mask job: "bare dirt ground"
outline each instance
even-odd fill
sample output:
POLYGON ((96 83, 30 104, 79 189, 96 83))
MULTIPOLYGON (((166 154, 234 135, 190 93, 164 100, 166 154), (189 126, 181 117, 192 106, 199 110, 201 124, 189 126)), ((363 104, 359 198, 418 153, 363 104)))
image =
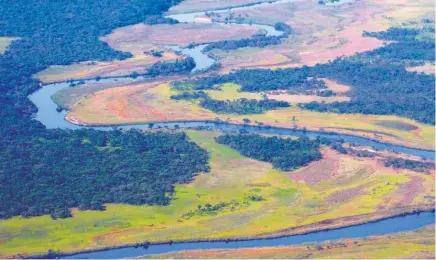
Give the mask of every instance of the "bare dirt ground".
POLYGON ((310 185, 314 185, 320 182, 329 180, 330 179, 337 175, 337 171, 339 167, 340 157, 337 153, 329 149, 326 149, 322 151, 323 159, 313 163, 306 167, 296 172, 289 175, 290 179, 297 182, 302 182, 306 183, 310 185))
POLYGON ((431 63, 425 63, 424 65, 420 66, 413 67, 409 67, 405 68, 409 71, 412 71, 420 73, 431 74, 435 74, 435 69, 436 71, 435 64, 431 63))
POLYGON ((148 48, 152 45, 156 46, 175 45, 185 46, 191 43, 201 43, 225 40, 228 39, 238 39, 248 37, 257 32, 257 28, 247 25, 230 25, 211 23, 197 23, 187 24, 182 23, 173 25, 163 24, 150 26, 143 24, 138 24, 117 29, 111 34, 101 39, 106 42, 113 48, 118 50, 129 51, 133 53, 139 53, 148 48))

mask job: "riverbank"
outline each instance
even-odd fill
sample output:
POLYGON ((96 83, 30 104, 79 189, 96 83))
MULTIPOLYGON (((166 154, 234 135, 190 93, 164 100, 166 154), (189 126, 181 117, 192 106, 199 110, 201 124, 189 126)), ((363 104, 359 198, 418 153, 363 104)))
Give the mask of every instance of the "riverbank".
MULTIPOLYGON (((116 253, 112 255, 112 252, 118 249, 133 249, 139 251, 147 255, 147 251, 150 251, 150 254, 158 254, 153 251, 153 247, 161 245, 172 246, 176 247, 179 246, 183 247, 184 244, 198 243, 199 244, 207 242, 212 244, 217 243, 217 248, 221 248, 220 246, 223 242, 227 244, 240 242, 267 241, 294 236, 310 235, 315 233, 324 232, 335 231, 352 227, 360 226, 364 226, 368 224, 372 224, 399 218, 404 217, 422 214, 426 214, 432 211, 432 215, 434 218, 434 209, 424 207, 421 209, 416 208, 412 210, 411 209, 389 216, 380 216, 366 221, 351 223, 330 228, 325 228, 319 227, 312 230, 300 231, 296 231, 288 234, 278 233, 276 235, 272 235, 257 237, 245 237, 228 239, 208 240, 198 240, 176 241, 171 240, 162 242, 150 243, 148 248, 142 248, 136 244, 118 246, 103 248, 96 250, 87 250, 68 253, 57 253, 56 257, 77 259, 88 258, 100 259, 103 258, 130 258, 133 256, 126 255, 122 256, 116 253)), ((179 248, 172 250, 169 248, 158 251, 184 251, 179 248)), ((42 255, 38 256, 32 256, 28 258, 43 258, 48 256, 46 255, 42 255)), ((341 238, 337 238, 335 239, 326 239, 318 242, 329 241, 334 241, 341 238)), ((301 241, 293 244, 304 244, 304 237, 301 241)), ((408 230, 402 230, 397 232, 411 231, 415 229, 410 229, 408 230)), ((194 250, 189 245, 186 250, 194 250)), ((424 224, 418 227, 418 229, 426 225, 424 224)), ((231 246, 226 246, 225 248, 234 248, 231 246)), ((244 245, 235 246, 244 248, 244 245)), ((357 239, 362 237, 356 237, 350 236, 357 239)), ((382 234, 393 234, 388 232, 382 234)), ((265 242, 266 246, 269 244, 265 242)), ((140 256, 139 254, 134 257, 140 256)))
POLYGON ((416 230, 379 236, 372 236, 364 238, 352 239, 344 239, 326 242, 304 244, 306 245, 294 246, 264 247, 256 248, 225 249, 205 250, 190 250, 158 255, 146 256, 143 258, 164 259, 228 259, 232 258, 243 259, 300 259, 304 258, 315 259, 412 259, 435 259, 435 253, 434 236, 435 228, 434 224, 416 230))
POLYGON ((125 129, 126 128, 133 128, 138 125, 140 129, 172 128, 189 128, 202 127, 202 126, 222 129, 237 130, 244 129, 248 131, 259 132, 266 132, 272 135, 276 129, 278 134, 298 135, 305 134, 314 137, 317 135, 325 137, 329 137, 339 139, 343 139, 347 142, 352 142, 358 144, 372 147, 378 149, 384 149, 396 152, 401 152, 406 154, 413 155, 412 150, 420 151, 424 153, 417 152, 416 156, 422 156, 429 159, 433 159, 435 150, 427 149, 420 147, 403 145, 405 142, 383 142, 376 138, 371 138, 364 134, 359 134, 359 130, 357 129, 352 130, 342 129, 327 131, 319 131, 319 129, 303 128, 290 128, 267 125, 260 126, 253 122, 246 123, 244 122, 234 122, 230 123, 219 120, 195 120, 173 121, 164 121, 138 122, 127 124, 90 124, 84 123, 71 116, 66 115, 65 120, 73 124, 78 126, 99 128, 101 127, 108 128, 117 127, 125 129), (363 140, 367 140, 371 142, 368 146, 363 140), (224 127, 220 128, 219 125, 228 126, 228 128, 224 127), (362 139, 356 139, 360 137, 362 139))
MULTIPOLYGON (((388 149, 390 144, 396 146, 428 151, 434 146, 427 142, 425 146, 421 145, 422 142, 412 141, 412 137, 417 130, 411 131, 389 130, 382 126, 376 125, 379 131, 373 133, 365 129, 372 126, 362 125, 362 118, 374 118, 376 124, 380 121, 392 120, 396 117, 356 115, 337 115, 307 111, 296 108, 272 111, 264 115, 250 115, 251 122, 243 122, 246 115, 240 116, 231 115, 230 122, 227 115, 218 115, 210 112, 204 119, 196 120, 196 114, 183 113, 184 120, 179 120, 175 118, 171 120, 136 120, 129 115, 127 122, 121 118, 110 118, 111 123, 83 123, 81 115, 89 116, 97 113, 101 121, 109 111, 105 109, 100 114, 99 110, 110 104, 102 104, 97 107, 91 108, 81 103, 89 103, 96 97, 112 89, 116 89, 118 94, 120 89, 128 91, 145 88, 145 91, 154 91, 153 100, 144 105, 148 108, 155 102, 161 102, 157 95, 162 95, 161 91, 167 81, 183 79, 182 75, 168 78, 144 79, 132 79, 128 77, 116 78, 104 78, 99 81, 91 80, 84 84, 71 89, 68 82, 45 85, 28 97, 39 108, 35 118, 43 123, 47 128, 68 128, 73 129, 84 127, 110 128, 120 126, 126 127, 144 125, 156 124, 161 123, 169 126, 181 123, 192 122, 214 123, 218 117, 219 122, 254 127, 260 126, 258 122, 264 122, 264 128, 267 124, 272 129, 284 129, 291 131, 296 127, 301 130, 305 128, 307 132, 314 132, 322 135, 335 133, 339 135, 359 137, 369 140, 373 143, 387 144, 380 149, 388 149), (50 98, 65 90, 76 96, 85 95, 80 104, 74 105, 71 111, 60 113, 56 111, 58 105, 50 98), (400 138, 396 135, 390 135, 392 131, 397 134, 408 134, 406 139, 400 138), (271 120, 271 114, 276 114, 280 122, 271 120), (317 122, 316 118, 322 119, 319 126, 310 126, 317 122), (283 119, 279 114, 287 113, 288 120, 283 119), (298 119, 292 127, 292 115, 298 119), (354 128, 350 129, 346 127, 351 124, 354 128), (355 128, 361 124, 363 129, 355 128), (328 125, 336 126, 328 129, 328 125), (305 121, 311 122, 306 126, 305 121), (99 85, 104 87, 102 91, 99 85), (89 88, 90 84, 94 87, 89 88), (105 87, 107 84, 110 88, 105 87)), ((165 98, 165 102, 175 103, 167 107, 174 113, 185 110, 185 102, 170 101, 165 98)), ((428 132, 430 127, 418 125, 422 132, 428 132)), ((161 105, 155 109, 151 110, 157 112, 165 108, 161 105)), ((188 110, 195 112, 189 105, 188 110)), ((122 100, 123 96, 118 96, 118 100, 122 100)), ((125 113, 132 113, 131 109, 125 113)), ((142 113, 142 117, 146 114, 142 113)))
MULTIPOLYGON (((120 125, 135 124, 147 122, 168 122, 217 120, 238 124, 247 124, 256 125, 260 123, 267 125, 286 128, 305 128, 310 131, 328 131, 363 137, 381 142, 430 150, 434 150, 434 127, 408 119, 394 116, 324 113, 304 110, 294 105, 289 108, 271 110, 261 114, 244 115, 228 114, 218 114, 203 108, 195 102, 180 100, 172 100, 171 95, 177 94, 168 83, 156 84, 152 82, 145 82, 124 87, 121 82, 119 87, 98 91, 83 98, 72 106, 67 116, 67 120, 80 124, 95 125, 120 125), (415 130, 409 130, 397 127, 395 125, 413 126, 415 130), (248 118, 251 122, 247 123, 243 120, 248 118), (385 122, 393 124, 386 125, 385 122)), ((230 94, 227 99, 233 99, 230 94)), ((228 95, 224 91, 221 95, 228 95)))

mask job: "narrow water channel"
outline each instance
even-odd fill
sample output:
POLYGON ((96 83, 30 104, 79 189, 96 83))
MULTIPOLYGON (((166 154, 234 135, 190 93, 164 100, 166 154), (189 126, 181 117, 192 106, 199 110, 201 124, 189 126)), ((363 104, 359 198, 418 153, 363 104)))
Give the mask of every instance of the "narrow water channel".
POLYGON ((332 230, 315 232, 301 235, 288 236, 270 239, 259 239, 238 241, 222 242, 193 242, 169 244, 151 245, 148 249, 140 248, 130 247, 78 254, 72 255, 64 258, 77 259, 110 259, 131 258, 154 254, 160 254, 178 251, 208 249, 227 249, 284 246, 299 245, 305 243, 329 241, 348 238, 357 238, 387 234, 414 230, 430 224, 434 224, 435 212, 425 212, 418 214, 413 214, 385 219, 380 221, 374 222, 332 230))
MULTIPOLYGON (((195 23, 196 17, 200 17, 205 16, 207 12, 224 13, 232 11, 246 10, 261 7, 267 5, 271 5, 294 2, 298 1, 300 0, 278 0, 280 1, 270 2, 257 3, 250 5, 232 8, 231 7, 223 9, 211 11, 204 11, 188 13, 176 14, 168 15, 165 17, 174 19, 181 23, 195 23)), ((212 66, 216 61, 207 55, 208 54, 203 53, 203 49, 209 44, 203 44, 197 46, 193 48, 184 48, 180 46, 171 46, 170 48, 174 50, 179 51, 183 54, 187 55, 193 58, 196 64, 196 66, 192 72, 200 71, 201 70, 205 70, 212 66)), ((273 26, 263 24, 251 23, 250 25, 259 29, 266 32, 265 35, 268 36, 280 36, 284 32, 276 30, 273 26)), ((238 24, 236 23, 226 23, 229 24, 238 24)))
MULTIPOLYGON (((311 138, 315 138, 318 136, 333 139, 342 139, 346 142, 353 143, 364 146, 369 146, 377 149, 394 151, 429 159, 435 158, 435 151, 416 149, 392 144, 382 143, 369 139, 352 135, 328 133, 322 132, 296 130, 284 128, 272 127, 260 127, 244 125, 240 125, 225 123, 220 123, 201 121, 186 121, 184 122, 163 122, 154 124, 152 128, 164 127, 173 128, 178 127, 183 128, 208 127, 219 130, 239 130, 243 129, 253 133, 262 133, 280 135, 287 135, 300 136, 305 135, 311 138)), ((29 95, 29 99, 35 104, 38 109, 35 119, 39 121, 49 129, 57 128, 66 129, 93 128, 99 130, 112 130, 114 127, 126 129, 150 129, 150 124, 136 124, 112 126, 82 126, 73 124, 65 120, 65 112, 60 113, 56 111, 57 106, 52 99, 51 96, 60 91, 69 87, 69 83, 54 83, 56 84, 45 85, 40 89, 29 95)), ((122 78, 118 79, 102 79, 101 82, 122 81, 129 81, 129 78, 122 78)), ((87 82, 92 82, 95 80, 90 80, 87 82)))

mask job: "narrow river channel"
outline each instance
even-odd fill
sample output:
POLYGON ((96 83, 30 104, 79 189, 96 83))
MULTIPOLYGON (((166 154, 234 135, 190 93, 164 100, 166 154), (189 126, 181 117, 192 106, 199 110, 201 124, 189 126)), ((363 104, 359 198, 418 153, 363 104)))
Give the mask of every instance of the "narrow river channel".
POLYGON ((65 258, 76 259, 114 259, 139 257, 145 255, 156 254, 160 254, 178 251, 189 250, 212 249, 226 249, 264 247, 275 246, 286 246, 297 245, 305 243, 316 242, 329 241, 347 238, 356 238, 388 234, 396 232, 401 232, 413 230, 434 223, 435 212, 425 212, 418 214, 413 214, 385 219, 380 221, 374 222, 332 230, 315 232, 301 235, 288 236, 270 239, 260 239, 236 241, 224 242, 192 242, 168 244, 152 245, 147 249, 140 247, 129 247, 77 254, 65 257, 65 258))
MULTIPOLYGON (((315 138, 318 136, 333 139, 342 139, 346 142, 353 143, 364 146, 369 146, 377 149, 394 151, 429 159, 435 158, 435 151, 416 149, 392 144, 382 143, 366 138, 350 135, 311 131, 305 131, 274 127, 261 127, 223 123, 200 121, 186 122, 163 122, 154 124, 153 128, 165 127, 172 128, 178 127, 183 128, 193 128, 202 126, 220 130, 238 130, 242 129, 254 133, 261 133, 281 135, 285 135, 300 136, 305 135, 311 138, 315 138)), ((60 113, 56 111, 57 106, 52 99, 51 96, 60 91, 69 87, 69 83, 57 83, 46 85, 29 96, 29 99, 35 104, 38 109, 35 119, 39 121, 49 129, 57 128, 66 129, 93 128, 99 130, 111 130, 115 127, 125 129, 149 129, 151 124, 137 124, 110 126, 84 126, 73 124, 65 120, 65 112, 60 113)), ((129 81, 129 78, 122 78, 118 79, 102 79, 101 82, 109 82, 117 80, 122 80, 129 81)), ((94 82, 92 80, 87 82, 94 82)))

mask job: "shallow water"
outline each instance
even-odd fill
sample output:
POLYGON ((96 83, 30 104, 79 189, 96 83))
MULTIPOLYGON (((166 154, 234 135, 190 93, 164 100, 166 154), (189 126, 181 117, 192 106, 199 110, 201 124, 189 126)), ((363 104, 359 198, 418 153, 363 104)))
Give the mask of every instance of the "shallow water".
POLYGON ((189 56, 193 58, 196 64, 196 65, 192 71, 193 72, 195 72, 208 69, 211 66, 215 63, 215 60, 208 56, 207 54, 203 53, 203 49, 208 45, 206 44, 201 44, 203 45, 198 45, 192 48, 182 48, 179 46, 168 46, 166 47, 175 51, 179 51, 183 54, 189 56))

